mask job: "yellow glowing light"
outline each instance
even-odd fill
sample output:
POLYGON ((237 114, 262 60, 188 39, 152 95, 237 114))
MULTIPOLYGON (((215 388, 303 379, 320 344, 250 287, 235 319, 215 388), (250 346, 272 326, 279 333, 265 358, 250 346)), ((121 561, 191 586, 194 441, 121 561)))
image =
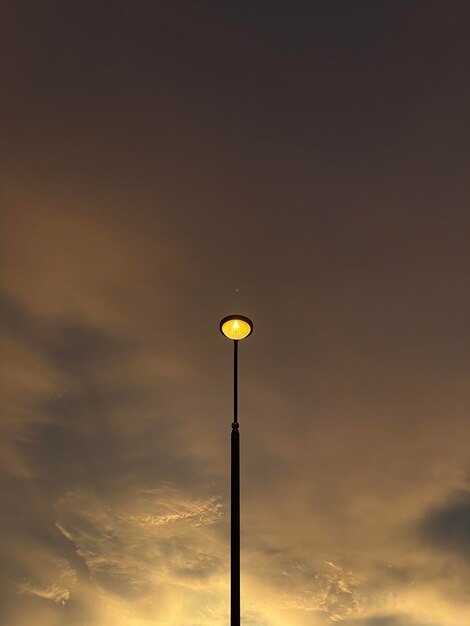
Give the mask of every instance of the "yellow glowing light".
POLYGON ((222 333, 231 340, 241 340, 250 335, 253 329, 253 324, 249 319, 242 316, 230 316, 222 320, 220 327, 222 333))

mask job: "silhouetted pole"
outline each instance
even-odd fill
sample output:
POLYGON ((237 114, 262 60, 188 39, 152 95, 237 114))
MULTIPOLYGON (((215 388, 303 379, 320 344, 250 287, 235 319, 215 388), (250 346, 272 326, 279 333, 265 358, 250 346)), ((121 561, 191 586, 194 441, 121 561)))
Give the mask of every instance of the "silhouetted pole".
POLYGON ((239 453, 239 435, 238 412, 238 341, 234 339, 234 420, 232 424, 231 441, 231 626, 240 626, 240 488, 239 453))
POLYGON ((253 331, 253 323, 246 317, 239 315, 233 315, 225 318, 220 322, 220 330, 227 337, 233 340, 234 348, 234 413, 231 434, 231 583, 230 606, 230 626, 240 626, 240 466, 238 408, 238 342, 248 336, 253 331))

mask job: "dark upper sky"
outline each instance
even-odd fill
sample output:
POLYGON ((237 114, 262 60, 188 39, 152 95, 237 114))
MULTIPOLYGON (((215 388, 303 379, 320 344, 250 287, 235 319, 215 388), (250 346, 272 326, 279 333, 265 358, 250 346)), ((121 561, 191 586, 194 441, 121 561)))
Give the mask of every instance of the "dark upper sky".
POLYGON ((219 318, 234 311, 253 317, 256 331, 241 347, 240 415, 242 439, 242 610, 247 625, 267 626, 464 626, 470 622, 469 338, 470 300, 469 118, 470 4, 465 1, 343 1, 277 2, 17 1, 4 2, 2 42, 2 279, 3 311, 0 546, 2 550, 0 621, 9 626, 223 626, 228 616, 228 442, 231 418, 230 347, 218 332, 219 318))

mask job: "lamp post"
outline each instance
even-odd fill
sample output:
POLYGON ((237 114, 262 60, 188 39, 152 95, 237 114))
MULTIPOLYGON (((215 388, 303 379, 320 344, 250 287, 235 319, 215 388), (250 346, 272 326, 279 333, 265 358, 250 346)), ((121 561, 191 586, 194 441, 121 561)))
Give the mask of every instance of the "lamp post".
POLYGON ((222 319, 220 323, 220 331, 228 338, 233 341, 234 349, 234 414, 231 435, 231 573, 230 626, 240 626, 240 480, 239 457, 239 434, 238 411, 238 342, 251 334, 253 330, 253 322, 247 317, 240 315, 231 315, 222 319))

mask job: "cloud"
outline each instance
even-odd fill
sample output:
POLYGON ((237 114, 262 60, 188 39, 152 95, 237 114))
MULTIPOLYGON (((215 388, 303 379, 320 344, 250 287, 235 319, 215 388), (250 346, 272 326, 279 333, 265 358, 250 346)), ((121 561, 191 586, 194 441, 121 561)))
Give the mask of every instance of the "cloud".
MULTIPOLYGON (((426 625, 453 626, 468 624, 468 569, 456 553, 465 554, 462 507, 454 502, 428 515, 427 547, 415 540, 416 520, 456 484, 467 456, 468 428, 458 421, 467 406, 463 396, 465 353, 461 341, 468 319, 448 325, 449 335, 439 331, 454 290, 441 290, 435 280, 457 285, 466 264, 435 256, 440 245, 423 246, 423 221, 375 210, 384 193, 369 198, 371 208, 352 213, 345 222, 320 211, 307 227, 286 213, 286 231, 252 210, 239 214, 247 187, 220 182, 216 191, 212 169, 208 179, 215 206, 206 213, 196 189, 177 176, 183 195, 167 199, 130 194, 101 189, 98 200, 88 186, 75 196, 63 181, 35 197, 21 181, 11 206, 7 240, 9 264, 4 319, 8 351, 3 352, 10 392, 1 423, 2 502, 1 543, 5 553, 2 584, 12 610, 1 623, 30 626, 32 614, 37 625, 216 626, 227 622, 229 533, 222 506, 228 484, 228 434, 222 417, 230 414, 231 366, 216 326, 223 313, 244 306, 255 317, 256 337, 244 346, 241 379, 243 499, 242 548, 243 613, 245 622, 262 626, 323 626, 334 623, 358 626, 426 625), (240 230, 237 245, 244 253, 236 255, 225 235, 235 216, 245 215, 252 227, 240 230), (165 200, 171 201, 171 221, 163 217, 165 200), (290 227, 299 230, 295 244, 289 245, 290 227), (242 280, 236 303, 228 294, 242 280), (225 219, 219 199, 232 203, 225 219), (285 332, 279 333, 279 318, 285 321, 285 332)), ((442 240, 442 222, 436 219, 436 244, 442 240)), ((187 151, 187 127, 180 127, 182 143, 187 151)), ((147 160, 154 190, 154 159, 147 160)))
POLYGON ((42 585, 36 581, 32 580, 26 580, 20 583, 17 590, 22 593, 53 601, 54 602, 64 604, 70 599, 71 595, 76 587, 77 581, 77 573, 71 568, 67 562, 62 562, 56 581, 46 586, 42 585))
POLYGON ((119 500, 107 501, 88 491, 70 492, 56 504, 57 526, 66 538, 74 544, 79 555, 85 560, 92 578, 100 585, 123 595, 148 590, 162 583, 193 588, 198 587, 223 570, 223 563, 215 540, 208 541, 209 536, 203 529, 217 522, 221 516, 221 506, 218 497, 198 498, 183 492, 174 486, 166 484, 150 490, 138 489, 122 493, 119 500))
POLYGON ((138 501, 137 513, 130 513, 127 521, 132 521, 144 526, 161 526, 169 524, 175 524, 182 521, 193 527, 198 527, 216 522, 222 516, 222 506, 218 497, 213 496, 206 500, 184 497, 181 492, 171 485, 167 484, 158 488, 137 490, 134 501, 138 501), (153 505, 154 509, 149 511, 153 505))
POLYGON ((5 368, 10 384, 6 415, 2 422, 2 464, 5 471, 0 487, 2 496, 1 539, 2 557, 0 619, 8 623, 28 623, 32 614, 38 625, 101 623, 148 625, 158 619, 161 624, 217 624, 217 620, 204 617, 206 611, 227 616, 225 580, 228 552, 219 538, 224 513, 218 491, 201 486, 213 481, 210 473, 179 440, 178 424, 182 421, 165 402, 173 384, 177 384, 182 369, 176 356, 168 360, 161 342, 158 350, 148 350, 147 343, 134 336, 131 327, 117 336, 113 324, 102 324, 83 315, 39 315, 26 304, 8 296, 4 298, 3 318, 9 368, 5 368))
POLYGON ((26 566, 25 574, 16 584, 15 590, 18 594, 49 600, 55 603, 64 605, 69 600, 78 586, 79 574, 71 565, 66 558, 57 556, 53 551, 40 546, 35 546, 30 544, 20 557, 26 566))
POLYGON ((365 620, 358 620, 348 621, 344 623, 344 626, 439 626, 434 622, 428 622, 416 621, 407 615, 399 614, 395 614, 391 615, 385 615, 369 618, 365 620))
MULTIPOLYGON (((363 609, 363 598, 364 590, 361 590, 361 583, 360 576, 331 562, 324 562, 328 569, 327 571, 317 572, 308 571, 304 565, 297 563, 294 569, 301 573, 303 580, 300 592, 292 591, 284 595, 285 607, 311 612, 318 612, 327 616, 329 622, 338 622, 348 617, 360 614, 363 609)), ((289 572, 285 570, 284 574, 287 585, 292 587, 292 577, 292 567, 289 572)))
POLYGON ((439 549, 446 551, 470 561, 470 492, 463 491, 456 496, 442 507, 431 511, 422 522, 421 527, 421 532, 426 541, 433 546, 439 549))

